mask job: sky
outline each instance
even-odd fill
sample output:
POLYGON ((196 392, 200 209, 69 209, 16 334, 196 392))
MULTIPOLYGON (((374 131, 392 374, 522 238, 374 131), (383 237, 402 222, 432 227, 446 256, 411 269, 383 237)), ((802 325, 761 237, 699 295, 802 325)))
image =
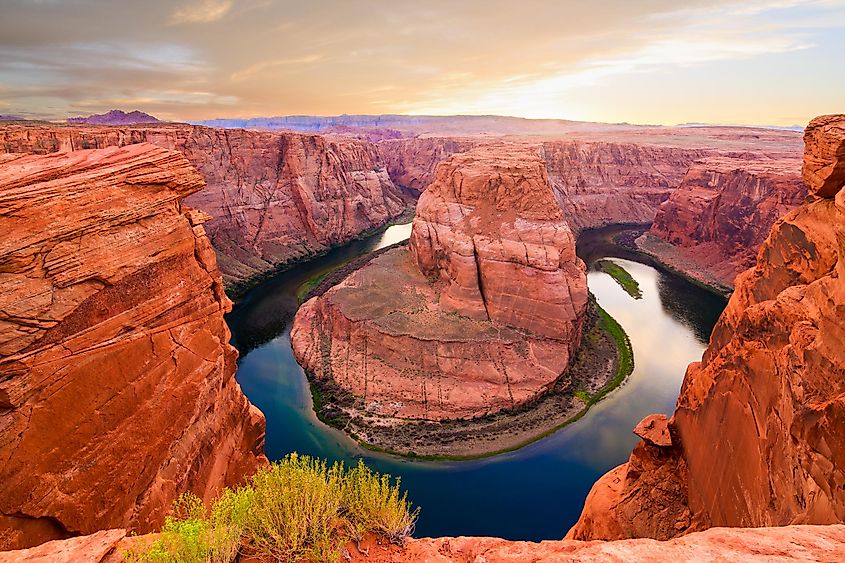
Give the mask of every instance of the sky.
POLYGON ((138 109, 169 120, 288 115, 386 114, 489 114, 611 122, 670 124, 690 122, 803 126, 814 115, 845 112, 845 0, 589 0, 451 0, 313 0, 296 2, 287 0, 0 0, 0 113, 53 120, 118 109, 138 109))

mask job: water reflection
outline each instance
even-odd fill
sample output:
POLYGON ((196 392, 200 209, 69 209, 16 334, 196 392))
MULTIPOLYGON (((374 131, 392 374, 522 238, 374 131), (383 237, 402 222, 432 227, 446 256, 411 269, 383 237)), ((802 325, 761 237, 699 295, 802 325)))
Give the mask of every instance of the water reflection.
MULTIPOLYGON (((643 416, 655 412, 672 412, 687 363, 699 359, 705 342, 699 335, 709 333, 725 302, 708 299, 704 290, 641 263, 613 257, 639 282, 644 298, 634 301, 611 277, 602 272, 588 272, 588 284, 600 303, 628 332, 634 351, 635 368, 628 382, 595 407, 583 419, 540 441, 515 452, 484 460, 455 463, 438 463, 411 461, 367 452, 344 435, 320 423, 313 412, 310 393, 305 376, 293 358, 289 338, 289 321, 296 307, 295 289, 311 276, 409 234, 410 227, 386 232, 376 240, 358 241, 357 249, 343 248, 299 269, 282 275, 251 293, 227 319, 242 353, 237 376, 247 396, 267 415, 267 456, 275 460, 292 451, 348 462, 361 455, 375 469, 400 476, 413 501, 423 507, 416 535, 493 535, 507 538, 534 540, 560 538, 577 519, 589 488, 602 473, 625 461, 637 439, 630 431, 643 416), (275 337, 254 349, 242 343, 254 342, 256 333, 263 334, 268 327, 280 328, 275 337)), ((579 237, 579 248, 593 236, 588 233, 579 237)), ((593 241, 593 249, 607 242, 593 241)))

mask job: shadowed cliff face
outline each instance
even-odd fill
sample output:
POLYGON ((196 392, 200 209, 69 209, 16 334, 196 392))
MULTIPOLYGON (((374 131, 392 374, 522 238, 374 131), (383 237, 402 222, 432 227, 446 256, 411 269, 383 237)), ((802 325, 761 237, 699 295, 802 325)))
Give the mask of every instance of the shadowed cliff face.
POLYGON ((208 186, 185 201, 212 216, 206 227, 219 259, 226 284, 238 283, 266 273, 283 264, 307 257, 348 241, 402 213, 406 205, 390 178, 375 145, 361 140, 342 138, 332 139, 316 135, 229 130, 177 124, 157 126, 92 127, 8 126, 0 129, 0 144, 6 152, 45 153, 125 145, 142 142, 180 151, 205 179, 208 186))
POLYGON ((607 539, 642 536, 665 538, 712 526, 765 526, 801 523, 822 524, 845 521, 845 283, 845 145, 845 116, 823 116, 812 121, 805 132, 804 180, 810 194, 807 201, 775 224, 760 251, 755 267, 738 276, 735 292, 712 335, 701 362, 689 365, 674 417, 666 423, 673 442, 663 447, 646 438, 636 447, 628 463, 606 474, 592 489, 580 520, 567 536, 577 539, 607 539))
POLYGON ((213 251, 201 223, 209 217, 179 202, 205 185, 201 177, 181 154, 144 144, 40 156, 0 155, 0 339, 0 547, 11 548, 117 526, 147 531, 160 526, 176 495, 188 490, 208 499, 223 486, 237 483, 263 463, 264 418, 246 399, 234 379, 236 354, 222 316, 232 307, 225 294, 213 251))
POLYGON ((685 271, 684 261, 696 265, 713 275, 723 285, 731 287, 737 274, 754 265, 758 248, 765 240, 773 224, 801 203, 807 195, 807 190, 800 176, 801 160, 796 158, 762 158, 746 154, 743 158, 729 157, 712 157, 693 164, 680 185, 660 207, 648 237, 637 242, 669 263, 685 271), (663 247, 654 247, 652 236, 671 243, 674 247, 662 252, 663 247))
POLYGON ((383 416, 431 419, 469 418, 522 404, 541 393, 564 372, 579 343, 587 302, 585 265, 575 255, 574 236, 563 219, 536 147, 500 145, 480 147, 452 157, 438 166, 436 179, 419 200, 409 250, 400 247, 378 257, 324 294, 305 303, 296 315, 291 337, 297 360, 320 381, 332 381, 360 399, 365 410, 383 416))

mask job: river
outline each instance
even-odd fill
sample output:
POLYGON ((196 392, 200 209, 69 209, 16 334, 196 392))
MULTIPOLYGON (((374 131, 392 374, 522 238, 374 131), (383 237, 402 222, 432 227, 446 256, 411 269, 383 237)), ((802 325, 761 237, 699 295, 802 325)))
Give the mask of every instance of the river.
POLYGON ((626 460, 637 439, 630 430, 647 414, 659 412, 672 414, 687 364, 700 358, 710 333, 725 304, 725 300, 677 276, 636 261, 634 255, 608 242, 614 228, 581 233, 578 253, 589 263, 607 256, 627 270, 640 285, 642 299, 631 298, 609 275, 594 270, 588 272, 588 285, 602 307, 620 323, 631 339, 636 367, 626 383, 594 407, 582 419, 537 442, 517 451, 476 461, 454 462, 413 461, 370 452, 316 418, 306 377, 294 359, 289 338, 291 320, 297 306, 296 290, 310 278, 332 270, 358 256, 408 238, 410 224, 393 226, 369 238, 356 241, 277 276, 250 291, 227 317, 235 346, 241 350, 237 378, 248 398, 265 413, 267 421, 266 455, 273 461, 293 452, 349 462, 361 456, 372 468, 399 477, 412 502, 422 507, 415 536, 481 535, 526 540, 560 539, 577 519, 590 486, 605 472, 626 460))

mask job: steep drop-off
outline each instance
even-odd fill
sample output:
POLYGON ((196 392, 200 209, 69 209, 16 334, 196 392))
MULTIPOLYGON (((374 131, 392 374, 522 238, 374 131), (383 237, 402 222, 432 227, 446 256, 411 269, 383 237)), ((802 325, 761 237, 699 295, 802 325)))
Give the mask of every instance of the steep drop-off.
POLYGON ((439 163, 456 153, 464 152, 483 141, 469 139, 442 137, 418 137, 383 141, 377 144, 386 166, 390 177, 396 185, 417 197, 434 181, 435 169, 439 163))
POLYGON ((775 222, 800 204, 808 193, 800 177, 801 160, 796 158, 773 159, 744 154, 743 158, 713 157, 697 162, 689 169, 680 185, 660 207, 649 233, 637 242, 643 250, 659 257, 664 262, 706 283, 732 288, 735 277, 741 272, 754 265, 757 252, 775 222))
POLYGON ((580 340, 587 299, 585 266, 575 255, 574 238, 556 202, 538 150, 515 145, 484 146, 451 157, 437 168, 437 178, 419 200, 409 248, 397 248, 378 257, 323 295, 307 302, 298 311, 291 334, 296 359, 319 381, 333 383, 359 399, 358 409, 378 416, 435 420, 473 417, 520 405, 542 393, 565 371, 580 340))
POLYGON ((568 222, 575 229, 598 227, 615 223, 648 223, 653 220, 659 206, 680 183, 690 165, 696 160, 713 152, 703 148, 680 148, 609 142, 551 141, 543 144, 543 151, 550 181, 568 222))
POLYGON ((144 532, 160 526, 176 495, 188 490, 208 499, 224 486, 237 483, 263 463, 264 416, 248 402, 234 378, 236 357, 223 316, 230 308, 211 246, 202 225, 206 215, 183 206, 179 201, 204 187, 202 178, 181 154, 141 143, 128 147, 38 156, 0 155, 0 366, 0 548, 20 547, 109 527, 130 527, 144 532))
POLYGON ((215 129, 181 124, 155 126, 113 127, 3 126, 0 130, 0 146, 6 152, 43 154, 53 152, 127 145, 142 142, 180 151, 205 179, 208 187, 186 199, 187 203, 211 215, 206 228, 219 259, 226 284, 238 284, 267 273, 284 264, 309 256, 350 240, 387 222, 404 211, 406 204, 389 177, 375 145, 362 140, 343 138, 330 139, 317 135, 215 129))
POLYGON ((810 193, 809 200, 774 225, 759 254, 755 267, 737 277, 736 290, 712 335, 702 360, 689 366, 673 418, 656 420, 671 436, 671 444, 659 443, 648 433, 635 449, 628 463, 608 472, 592 489, 581 517, 567 537, 578 539, 609 539, 633 537, 666 538, 712 526, 760 526, 839 523, 845 520, 845 319, 845 122, 845 115, 816 117, 805 130, 804 181, 810 193))

